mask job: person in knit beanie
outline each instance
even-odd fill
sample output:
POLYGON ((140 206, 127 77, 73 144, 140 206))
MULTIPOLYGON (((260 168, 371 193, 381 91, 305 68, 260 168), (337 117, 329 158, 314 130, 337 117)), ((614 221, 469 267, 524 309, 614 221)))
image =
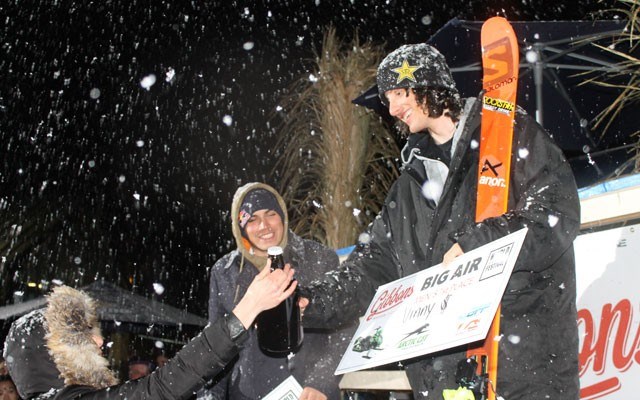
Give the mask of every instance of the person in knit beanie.
MULTIPOLYGON (((402 161, 401 173, 390 188, 381 210, 367 230, 365 238, 337 270, 310 285, 300 285, 301 299, 310 301, 304 311, 303 323, 309 327, 324 327, 358 318, 363 315, 380 286, 428 269, 438 270, 438 265, 452 263, 461 255, 525 227, 528 232, 501 302, 499 351, 497 380, 486 383, 500 398, 511 399, 579 400, 578 338, 573 241, 580 229, 580 203, 572 170, 564 155, 547 131, 523 110, 508 102, 499 102, 500 108, 492 106, 497 101, 479 88, 480 98, 460 98, 452 73, 444 57, 436 48, 425 43, 403 45, 389 53, 377 67, 377 83, 380 99, 408 137, 399 157, 402 161), (477 221, 478 188, 509 184, 505 213, 477 221), (483 126, 493 128, 492 135, 512 137, 512 154, 494 156, 481 152, 483 126), (514 121, 507 129, 486 123, 495 112, 513 113, 514 121)), ((460 346, 402 361, 415 400, 442 399, 445 394, 454 395, 461 383, 458 366, 466 363, 467 346, 460 346)), ((508 68, 495 85, 518 81, 508 68)), ((434 333, 424 331, 414 339, 425 340, 434 333)))
MULTIPOLYGON (((209 320, 213 321, 227 314, 246 291, 248 283, 267 265, 267 249, 272 246, 282 247, 284 261, 296 269, 296 279, 300 284, 310 282, 340 264, 336 252, 315 241, 301 238, 290 230, 286 204, 280 194, 272 186, 258 182, 250 182, 238 188, 233 198, 231 209, 231 227, 236 245, 234 249, 219 259, 210 270, 209 320)), ((199 393, 199 399, 228 399, 241 400, 262 398, 291 375, 303 386, 311 386, 326 394, 329 399, 340 398, 338 385, 340 377, 335 377, 334 372, 356 325, 340 330, 305 330, 301 349, 287 358, 277 358, 263 353, 258 346, 255 328, 250 329, 248 344, 240 353, 239 358, 222 379, 211 381, 209 387, 199 393)))
POLYGON ((244 197, 240 205, 238 215, 238 225, 240 229, 242 238, 246 240, 243 245, 249 249, 250 253, 262 257, 266 257, 268 248, 274 246, 286 247, 286 241, 283 241, 285 229, 285 217, 283 208, 276 197, 274 193, 266 188, 259 187, 249 191, 244 197))

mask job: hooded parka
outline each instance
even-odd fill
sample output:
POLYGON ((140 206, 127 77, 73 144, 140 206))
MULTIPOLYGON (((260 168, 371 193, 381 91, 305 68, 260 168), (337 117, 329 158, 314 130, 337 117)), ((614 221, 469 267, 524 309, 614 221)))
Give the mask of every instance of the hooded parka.
MULTIPOLYGON (((391 188, 380 213, 369 228, 369 241, 358 245, 341 267, 322 281, 300 288, 301 294, 312 301, 304 316, 306 325, 323 325, 355 318, 365 312, 378 286, 440 263, 445 253, 456 243, 466 252, 525 227, 530 229, 502 299, 497 394, 507 399, 550 399, 563 400, 579 398, 578 364, 578 337, 575 300, 575 265, 572 243, 579 230, 579 201, 572 171, 560 150, 544 130, 520 108, 516 111, 509 191, 508 210, 504 215, 475 223, 481 103, 472 98, 467 100, 449 149, 436 145, 428 133, 411 134, 402 152, 403 171, 391 188)), ((416 399, 442 399, 442 389, 456 389, 455 375, 457 363, 465 357, 466 348, 457 348, 406 361, 405 366, 416 399)))
POLYGON ((12 324, 5 340, 3 357, 6 361, 8 370, 21 398, 27 400, 36 399, 40 395, 56 389, 62 388, 64 384, 55 365, 48 352, 45 341, 46 325, 43 314, 44 309, 37 309, 17 319, 12 324))
MULTIPOLYGON (((149 375, 134 381, 118 384, 113 372, 108 369, 107 360, 100 355, 100 351, 91 335, 99 333, 93 301, 85 293, 65 287, 64 296, 51 296, 45 313, 47 332, 46 339, 49 352, 55 363, 54 371, 64 379, 64 388, 57 390, 53 389, 37 398, 41 399, 68 400, 125 399, 172 400, 189 398, 209 380, 217 374, 238 353, 240 344, 246 339, 246 331, 239 320, 232 314, 206 326, 200 334, 184 347, 165 365, 149 375)), ((40 353, 41 360, 34 357, 15 361, 23 373, 16 385, 20 393, 27 393, 41 378, 42 370, 37 368, 40 361, 46 360, 46 353, 40 353)), ((14 339, 19 337, 24 346, 31 346, 31 342, 41 343, 43 338, 27 324, 13 325, 14 339)), ((51 370, 45 370, 44 377, 51 376, 51 370)))
MULTIPOLYGON (((255 328, 249 329, 249 339, 238 359, 226 373, 225 379, 211 383, 208 389, 198 394, 200 399, 230 399, 237 400, 262 398, 288 377, 292 375, 303 386, 309 386, 319 390, 332 399, 339 398, 338 382, 340 377, 334 376, 335 370, 355 328, 355 325, 340 330, 314 329, 304 328, 304 337, 301 349, 294 355, 284 358, 270 357, 262 353, 258 346, 255 328)), ((249 183, 239 188, 235 193, 232 206, 232 231, 238 248, 220 258, 211 269, 210 278, 209 319, 214 320, 228 314, 244 294, 253 279, 266 264, 267 258, 256 256, 251 249, 251 244, 242 235, 237 216, 246 195, 254 189, 262 188, 272 193, 276 198, 284 216, 284 236, 280 245, 284 251, 284 260, 295 269, 295 278, 301 286, 322 277, 325 272, 337 268, 339 261, 336 252, 314 241, 300 238, 288 229, 288 220, 285 202, 276 190, 268 185, 260 183, 249 183)))

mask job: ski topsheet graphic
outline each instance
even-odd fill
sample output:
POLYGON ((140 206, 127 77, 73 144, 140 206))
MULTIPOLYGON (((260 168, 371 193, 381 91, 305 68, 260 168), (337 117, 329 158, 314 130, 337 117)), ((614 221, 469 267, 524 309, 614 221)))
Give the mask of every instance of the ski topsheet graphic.
MULTIPOLYGON (((519 52, 517 39, 509 22, 501 17, 492 17, 484 23, 481 32, 481 37, 484 95, 482 99, 483 111, 481 121, 481 136, 477 188, 476 222, 506 213, 508 199, 514 118, 515 114, 519 64, 519 52)), ((490 400, 495 400, 497 380, 499 328, 500 322, 500 309, 498 308, 487 337, 476 347, 471 347, 466 354, 478 363, 476 373, 487 378, 488 382, 483 382, 481 392, 490 400)))
POLYGON ((478 189, 476 213, 476 221, 479 222, 487 218, 504 214, 507 206, 514 117, 515 112, 519 62, 518 43, 510 24, 503 17, 494 17, 487 20, 483 25, 481 33, 484 96, 482 100, 483 108, 481 123, 480 162, 478 173, 478 189))

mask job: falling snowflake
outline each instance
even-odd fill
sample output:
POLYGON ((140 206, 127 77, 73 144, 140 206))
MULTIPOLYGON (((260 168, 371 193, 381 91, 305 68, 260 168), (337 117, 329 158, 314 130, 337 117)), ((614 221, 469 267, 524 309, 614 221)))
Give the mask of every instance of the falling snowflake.
POLYGON ((174 78, 176 73, 174 69, 170 67, 169 67, 165 75, 165 81, 168 82, 172 82, 174 78))
POLYGON ((159 283, 153 283, 153 288, 156 294, 161 295, 164 293, 165 289, 163 285, 159 283))
POLYGON ((424 25, 431 25, 433 19, 431 15, 426 15, 421 18, 421 23, 424 25))
POLYGON ((367 233, 361 233, 359 236, 358 241, 359 243, 366 244, 370 243, 371 239, 370 235, 367 233))
POLYGON ((422 193, 425 198, 430 199, 435 201, 439 200, 442 193, 443 189, 442 185, 434 181, 426 181, 422 188, 422 193))
POLYGON ((554 226, 558 223, 559 219, 557 216, 553 215, 549 215, 548 218, 548 222, 550 227, 556 227, 554 226))
POLYGON ((150 90, 151 86, 153 86, 156 82, 156 77, 153 73, 149 75, 145 76, 140 82, 141 87, 147 90, 150 90))
POLYGON ((521 159, 525 159, 528 157, 529 153, 528 149, 524 148, 522 148, 518 150, 518 155, 521 159))

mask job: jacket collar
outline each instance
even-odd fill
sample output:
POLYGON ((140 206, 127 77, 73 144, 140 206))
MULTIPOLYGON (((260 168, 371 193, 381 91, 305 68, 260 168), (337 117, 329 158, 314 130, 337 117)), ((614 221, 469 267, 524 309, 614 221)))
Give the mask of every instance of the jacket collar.
MULTIPOLYGON (((401 156, 403 167, 410 163, 413 159, 418 159, 422 160, 429 159, 434 159, 437 153, 433 151, 434 146, 437 146, 427 131, 415 133, 409 136, 406 143, 401 152, 401 156)), ((458 144, 464 132, 470 129, 472 132, 476 126, 467 126, 468 124, 473 125, 479 122, 474 115, 470 115, 473 107, 476 102, 476 98, 470 97, 465 100, 465 104, 455 131, 452 140, 449 157, 453 159, 458 144)))

